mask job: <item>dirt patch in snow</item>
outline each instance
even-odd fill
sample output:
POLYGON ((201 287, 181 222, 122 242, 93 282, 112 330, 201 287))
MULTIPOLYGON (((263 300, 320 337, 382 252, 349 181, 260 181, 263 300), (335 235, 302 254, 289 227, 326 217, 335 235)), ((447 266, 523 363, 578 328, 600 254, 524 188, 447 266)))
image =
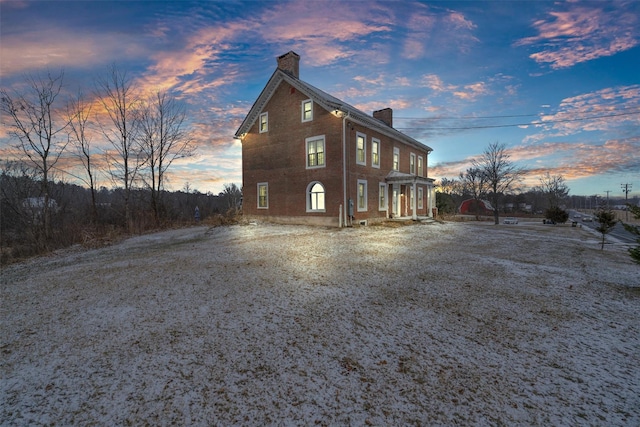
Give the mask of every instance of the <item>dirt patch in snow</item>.
POLYGON ((639 425, 640 413, 640 268, 632 263, 624 247, 612 243, 600 252, 597 237, 579 228, 545 226, 534 222, 508 226, 483 223, 437 223, 398 227, 363 227, 343 230, 266 224, 176 230, 133 238, 114 246, 86 251, 68 251, 8 267, 2 271, 0 419, 3 425, 311 425, 470 425, 639 425))

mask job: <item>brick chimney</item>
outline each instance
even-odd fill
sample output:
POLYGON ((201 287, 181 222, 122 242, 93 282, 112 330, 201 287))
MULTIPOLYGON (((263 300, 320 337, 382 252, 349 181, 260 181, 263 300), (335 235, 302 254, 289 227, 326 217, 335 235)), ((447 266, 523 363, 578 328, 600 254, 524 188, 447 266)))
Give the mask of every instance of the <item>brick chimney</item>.
POLYGON ((373 117, 383 122, 390 127, 393 127, 393 110, 390 108, 387 108, 376 111, 373 112, 373 117))
POLYGON ((287 54, 282 55, 277 58, 278 68, 294 77, 299 78, 299 66, 300 56, 293 51, 289 51, 287 54))

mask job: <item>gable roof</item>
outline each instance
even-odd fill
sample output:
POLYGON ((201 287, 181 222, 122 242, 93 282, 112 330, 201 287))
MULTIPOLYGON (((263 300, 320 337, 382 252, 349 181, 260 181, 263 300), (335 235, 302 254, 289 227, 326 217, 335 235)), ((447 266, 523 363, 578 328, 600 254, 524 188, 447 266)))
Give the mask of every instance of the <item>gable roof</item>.
POLYGON ((240 138, 249 131, 258 118, 264 107, 281 83, 285 81, 297 90, 303 93, 307 96, 316 104, 330 112, 341 113, 346 116, 351 120, 390 137, 429 152, 433 151, 430 147, 398 131, 392 127, 352 106, 278 68, 273 74, 255 102, 235 134, 235 138, 240 138))

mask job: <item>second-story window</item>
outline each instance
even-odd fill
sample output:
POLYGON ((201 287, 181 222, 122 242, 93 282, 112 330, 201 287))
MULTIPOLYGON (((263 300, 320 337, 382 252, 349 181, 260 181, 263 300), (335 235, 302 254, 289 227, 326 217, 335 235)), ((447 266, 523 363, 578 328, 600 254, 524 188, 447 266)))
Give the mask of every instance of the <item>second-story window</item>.
POLYGON ((306 141, 307 163, 307 168, 325 167, 325 139, 324 135, 307 138, 306 141))
POLYGON ((411 153, 410 156, 410 174, 415 175, 416 173, 416 155, 413 153, 411 153))
POLYGON ((393 170, 398 171, 399 171, 399 156, 400 158, 399 148, 395 147, 394 146, 393 153, 393 170))
POLYGON ((260 115, 259 129, 260 133, 263 133, 268 131, 268 113, 266 112, 261 114, 260 115))
POLYGON ((372 148, 372 166, 375 167, 379 168, 380 166, 380 142, 377 138, 372 138, 371 142, 372 148))
POLYGON ((366 138, 364 134, 356 133, 356 164, 366 165, 366 138))
POLYGON ((424 170, 423 165, 423 158, 422 156, 418 156, 418 176, 424 176, 423 174, 424 170))
POLYGON ((311 100, 309 99, 310 100, 306 100, 302 101, 301 113, 302 115, 302 122, 305 122, 313 120, 313 104, 311 100))

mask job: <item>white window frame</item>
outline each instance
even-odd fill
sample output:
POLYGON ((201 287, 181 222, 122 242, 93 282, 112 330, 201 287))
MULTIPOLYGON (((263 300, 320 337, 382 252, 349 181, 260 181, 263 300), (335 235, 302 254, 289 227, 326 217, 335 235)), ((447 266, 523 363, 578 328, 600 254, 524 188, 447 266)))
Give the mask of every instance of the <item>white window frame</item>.
POLYGON ((356 134, 356 164, 361 165, 366 165, 366 135, 362 133, 358 132, 356 134), (358 146, 359 140, 361 137, 362 139, 363 145, 362 150, 360 150, 358 146), (358 156, 361 151, 362 155, 363 159, 359 160, 358 156))
POLYGON ((423 187, 418 187, 418 201, 417 209, 423 209, 424 207, 423 199, 424 197, 424 191, 423 187))
POLYGON ((313 110, 314 106, 313 105, 313 101, 310 99, 305 100, 301 101, 301 121, 304 122, 308 122, 313 120, 313 110), (310 108, 308 117, 305 117, 305 111, 306 113, 305 107, 308 103, 310 107, 310 108))
POLYGON ((268 182, 261 182, 257 183, 257 208, 260 209, 268 209, 269 207, 269 195, 268 182), (265 206, 260 206, 260 190, 261 186, 266 188, 265 206))
POLYGON ((376 168, 380 168, 380 154, 381 150, 380 146, 381 142, 378 138, 372 138, 371 140, 372 154, 371 159, 372 163, 372 167, 376 168), (377 150, 375 150, 376 145, 377 146, 377 150), (377 162, 374 161, 377 159, 377 162))
POLYGON ((307 186, 306 195, 307 204, 306 208, 306 212, 326 212, 326 191, 325 187, 321 182, 317 181, 313 181, 307 186), (322 188, 322 203, 323 207, 314 209, 313 206, 313 195, 316 193, 312 193, 312 189, 319 184, 322 188))
POLYGON ((424 163, 423 158, 422 156, 418 156, 418 165, 417 170, 418 176, 424 176, 424 163))
POLYGON ((410 153, 410 174, 412 175, 416 175, 416 154, 414 153, 410 153))
POLYGON ((388 187, 386 183, 380 182, 379 185, 379 198, 378 196, 379 204, 379 211, 386 211, 388 208, 388 187))
POLYGON ((356 196, 357 212, 364 212, 368 211, 368 189, 367 180, 362 180, 358 179, 357 182, 356 192, 356 196), (363 197, 363 203, 361 203, 360 196, 360 190, 362 184, 364 192, 363 197))
POLYGON ((268 132, 269 125, 268 122, 268 112, 265 112, 260 114, 259 119, 259 131, 260 133, 264 133, 268 132), (264 129, 263 126, 263 116, 264 118, 264 129))
POLYGON ((409 190, 410 194, 409 199, 409 206, 410 208, 413 212, 415 214, 417 209, 414 209, 415 204, 414 196, 415 198, 414 186, 411 186, 409 190))
POLYGON ((398 147, 394 147, 393 152, 393 158, 392 169, 396 171, 400 171, 400 151, 398 147))
MULTIPOLYGON (((305 139, 305 151, 306 165, 306 169, 313 169, 322 168, 326 167, 326 148, 325 135, 320 135, 311 137, 305 139), (310 166, 309 163, 309 146, 311 142, 319 141, 322 140, 323 154, 323 162, 324 163, 310 166)), ((317 155, 317 150, 316 153, 317 155)))

